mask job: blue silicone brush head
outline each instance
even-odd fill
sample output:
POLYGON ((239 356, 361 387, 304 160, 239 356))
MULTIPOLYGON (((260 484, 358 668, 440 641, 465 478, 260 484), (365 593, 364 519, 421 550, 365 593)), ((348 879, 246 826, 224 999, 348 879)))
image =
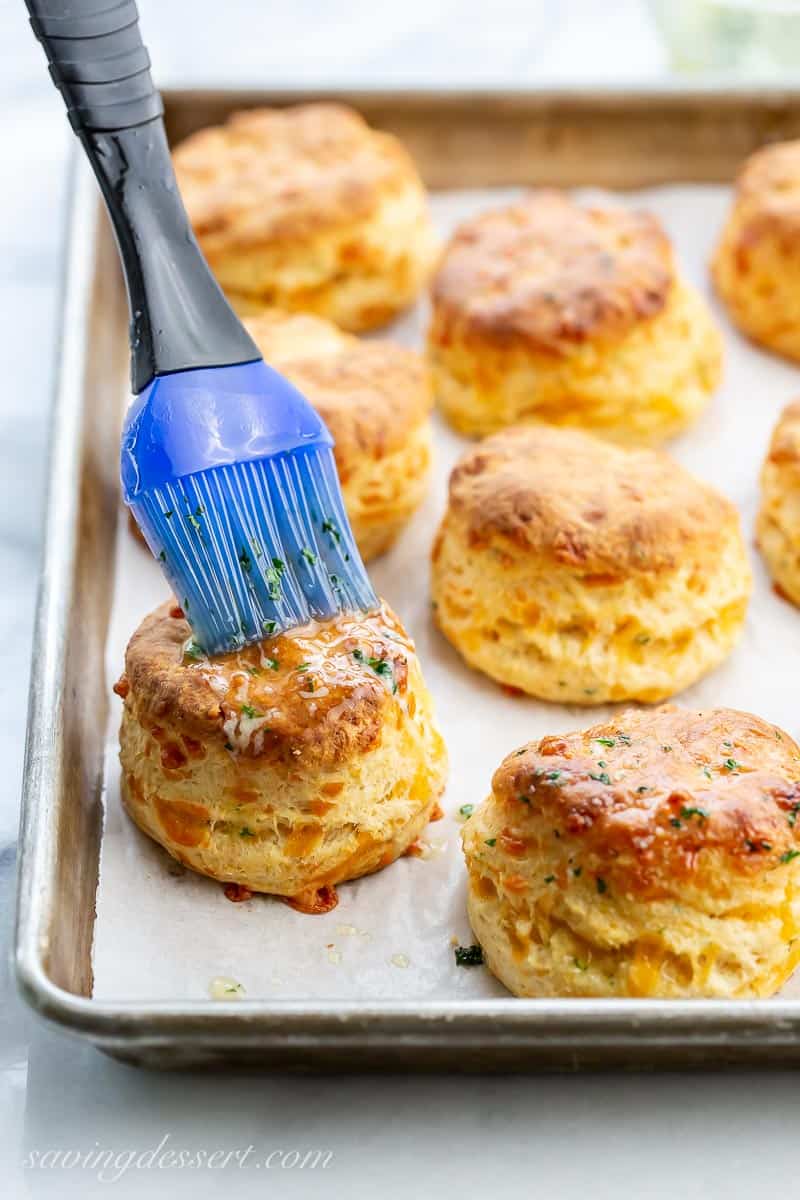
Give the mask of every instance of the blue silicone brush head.
POLYGON ((320 418, 297 389, 260 360, 240 365, 189 370, 156 377, 131 405, 123 431, 121 465, 124 496, 150 548, 162 566, 191 626, 198 649, 210 654, 229 651, 313 619, 328 620, 343 611, 369 610, 378 603, 356 546, 344 508, 332 451, 332 439, 320 418))

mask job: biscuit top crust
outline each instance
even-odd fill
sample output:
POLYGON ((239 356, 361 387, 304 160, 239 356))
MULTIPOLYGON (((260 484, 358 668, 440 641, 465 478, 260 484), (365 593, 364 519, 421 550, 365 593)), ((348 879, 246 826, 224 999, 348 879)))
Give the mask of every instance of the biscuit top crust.
POLYGON ((415 167, 405 148, 392 135, 372 130, 358 113, 342 104, 318 103, 285 108, 263 108, 233 113, 225 125, 204 129, 190 136, 175 149, 173 159, 180 189, 192 224, 205 249, 211 251, 312 238, 370 216, 384 198, 411 185, 421 187, 415 167))
POLYGON ((273 309, 244 322, 267 362, 285 374, 300 389, 326 422, 335 441, 334 453, 342 484, 365 456, 378 460, 403 446, 408 436, 426 420, 432 407, 432 392, 426 363, 415 352, 386 341, 364 341, 337 329, 332 323, 309 315, 285 315, 273 309))
POLYGON ((473 546, 500 540, 500 546, 539 556, 552 563, 610 584, 635 572, 653 572, 693 564, 707 555, 711 571, 723 538, 740 530, 735 506, 709 486, 695 479, 663 452, 618 447, 575 431, 535 425, 518 427, 493 435, 467 451, 453 470, 450 481, 450 512, 466 522, 468 539, 473 546))
POLYGON ((723 708, 699 712, 668 705, 652 710, 630 709, 588 730, 542 738, 507 756, 494 775, 492 789, 509 821, 507 837, 524 839, 542 826, 575 844, 575 864, 597 874, 600 893, 612 879, 626 891, 657 890, 696 871, 701 850, 716 850, 736 871, 760 871, 791 860, 800 849, 800 826, 795 825, 800 806, 800 749, 784 731, 751 714, 723 708))
POLYGON ((663 311, 675 276, 670 241, 654 215, 617 208, 581 207, 564 194, 548 190, 534 192, 515 205, 481 214, 460 226, 448 244, 432 288, 435 315, 434 341, 473 335, 504 345, 518 344, 552 354, 568 353, 575 345, 594 339, 620 340, 641 322, 663 311))
POLYGON ((187 735, 206 747, 211 738, 238 757, 333 765, 370 750, 379 742, 387 711, 406 702, 410 661, 415 647, 387 604, 370 614, 344 615, 324 623, 315 622, 233 653, 207 658, 193 645, 191 630, 179 607, 167 602, 146 617, 127 645, 124 674, 115 689, 135 708, 139 721, 152 729, 187 735))
POLYGON ((767 456, 767 462, 782 468, 786 467, 800 472, 800 400, 791 403, 784 408, 773 431, 767 456))
POLYGON ((791 226, 800 230, 800 141, 787 141, 773 144, 762 148, 748 158, 740 171, 736 185, 736 203, 739 208, 749 212, 757 222, 773 223, 782 227, 791 226))

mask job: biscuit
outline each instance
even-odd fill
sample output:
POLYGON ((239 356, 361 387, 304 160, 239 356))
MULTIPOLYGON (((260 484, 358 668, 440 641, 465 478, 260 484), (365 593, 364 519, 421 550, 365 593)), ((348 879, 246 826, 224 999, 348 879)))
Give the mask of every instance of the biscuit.
POLYGON ((446 752, 411 640, 386 604, 373 613, 311 624, 226 655, 206 659, 191 640, 191 630, 180 609, 165 603, 144 620, 127 647, 124 673, 115 689, 125 700, 120 734, 123 804, 135 823, 186 867, 241 888, 288 897, 297 908, 312 911, 335 904, 335 885, 387 866, 407 849, 426 825, 446 779, 446 752))
POLYGON ((793 360, 800 360, 800 140, 774 144, 758 151, 746 161, 738 177, 732 206, 713 257, 712 274, 716 289, 735 324, 754 341, 793 360))
POLYGON ((482 213, 461 225, 447 245, 432 285, 433 314, 427 341, 436 397, 448 421, 462 433, 479 437, 520 422, 575 426, 622 444, 650 444, 669 438, 695 421, 720 379, 721 339, 704 301, 676 271, 669 238, 653 215, 616 207, 581 207, 564 194, 550 190, 533 192, 514 206, 482 213))
POLYGON ((800 607, 800 401, 795 401, 784 409, 773 432, 767 456, 761 471, 761 504, 757 520, 757 539, 759 548, 775 583, 776 592, 800 607))
POLYGON ((371 129, 356 112, 340 104, 316 103, 280 109, 264 108, 234 113, 224 125, 196 132, 174 150, 174 166, 183 198, 202 251, 224 290, 243 316, 267 306, 317 313, 353 332, 380 326, 413 302, 426 282, 436 250, 424 187, 408 152, 394 136, 371 129))
POLYGON ((755 715, 722 708, 699 712, 666 705, 655 710, 629 710, 594 728, 533 741, 505 758, 493 777, 491 794, 465 824, 462 835, 468 871, 468 912, 490 970, 517 996, 666 997, 768 997, 782 986, 800 960, 800 834, 794 823, 800 808, 800 749, 788 735, 755 715))
POLYGON ((592 704, 626 700, 659 701, 683 689, 724 660, 741 632, 752 583, 736 507, 712 488, 696 480, 662 451, 619 447, 579 432, 543 426, 520 426, 489 437, 464 455, 451 474, 448 507, 433 548, 432 593, 436 623, 469 664, 502 683, 546 700, 592 704))
POLYGON ((341 331, 324 319, 303 315, 288 315, 272 310, 244 322, 267 362, 287 376, 303 393, 322 416, 335 440, 334 453, 347 511, 356 541, 365 561, 388 549, 423 499, 427 488, 432 449, 429 416, 432 401, 429 377, 424 361, 414 352, 388 342, 362 341, 341 331))

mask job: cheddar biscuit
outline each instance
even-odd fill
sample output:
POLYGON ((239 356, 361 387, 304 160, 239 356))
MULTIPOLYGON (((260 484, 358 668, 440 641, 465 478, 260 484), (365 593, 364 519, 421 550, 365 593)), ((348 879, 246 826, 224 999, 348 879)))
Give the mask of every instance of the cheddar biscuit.
POLYGON ((652 214, 615 207, 582 207, 558 191, 537 191, 509 207, 483 213, 462 224, 448 243, 432 285, 432 320, 427 341, 436 397, 446 417, 459 432, 481 436, 520 422, 576 426, 621 443, 650 444, 669 438, 695 421, 720 379, 721 340, 704 301, 678 273, 668 237, 652 214))
POLYGON ((712 265, 712 273, 716 288, 735 324, 752 339, 770 349, 793 360, 800 360, 800 140, 774 144, 758 151, 746 161, 738 177, 733 204, 717 246, 712 265))
POLYGON ((240 888, 276 894, 309 911, 332 906, 337 884, 383 868, 403 853, 425 826, 446 779, 446 754, 411 640, 386 604, 373 613, 313 623, 230 654, 207 659, 191 640, 191 630, 180 609, 166 603, 145 619, 128 644, 124 673, 115 689, 125 699, 120 734, 123 804, 136 824, 185 866, 240 888))
POLYGON ((412 351, 388 342, 363 341, 344 333, 323 319, 304 315, 288 315, 273 309, 244 322, 267 362, 287 376, 299 388, 323 418, 335 440, 334 452, 348 517, 364 560, 384 552, 394 541, 426 494, 432 450, 429 415, 432 401, 428 371, 422 359, 412 351))
POLYGON ((726 658, 741 631, 752 582, 737 511, 727 499, 686 472, 661 451, 621 448, 576 431, 523 425, 494 435, 466 452, 451 474, 448 506, 433 549, 432 591, 435 618, 441 630, 470 664, 500 682, 546 700, 592 704, 626 700, 659 701, 687 687, 726 658))
POLYGON ((800 749, 787 734, 754 715, 722 708, 698 712, 667 706, 654 710, 627 710, 611 721, 583 731, 542 738, 510 754, 494 774, 491 794, 464 825, 463 840, 468 872, 468 915, 490 969, 515 995, 607 997, 768 997, 781 987, 800 960, 800 835, 794 824, 800 807, 800 749))
POLYGON ((202 250, 225 292, 242 314, 252 314, 267 306, 317 313, 353 332, 383 325, 414 300, 425 283, 436 251, 424 188, 410 155, 394 136, 370 128, 354 110, 335 103, 313 103, 281 109, 264 108, 234 113, 224 125, 196 132, 174 150, 174 164, 181 192, 202 250))
POLYGON ((757 538, 759 547, 779 593, 796 605, 800 605, 800 401, 795 401, 785 408, 773 432, 767 456, 761 471, 761 504, 757 522, 757 538))

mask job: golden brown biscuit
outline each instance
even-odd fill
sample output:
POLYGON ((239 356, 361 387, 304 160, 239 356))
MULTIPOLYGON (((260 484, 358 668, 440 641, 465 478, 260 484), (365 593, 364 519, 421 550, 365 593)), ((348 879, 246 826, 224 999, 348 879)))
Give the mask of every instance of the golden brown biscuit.
POLYGON ((795 360, 800 360, 800 141, 773 144, 758 151, 746 161, 738 177, 733 205, 725 225, 713 259, 712 272, 717 291, 725 303, 732 319, 743 332, 770 349, 795 360))
POLYGON ((494 435, 466 452, 451 475, 448 507, 433 550, 432 590, 436 623, 468 663, 500 682, 547 700, 593 704, 634 699, 650 702, 664 699, 688 686, 726 658, 739 636, 752 583, 736 508, 712 488, 696 480, 662 451, 620 448, 576 431, 523 425, 494 435))
POLYGON ((128 644, 124 673, 115 690, 125 698, 120 735, 123 803, 137 825, 187 867, 244 889, 278 894, 311 911, 335 902, 334 885, 383 868, 405 851, 428 821, 446 777, 446 750, 435 724, 430 701, 411 640, 386 604, 374 613, 305 626, 234 653, 207 659, 196 648, 181 610, 166 603, 145 619, 128 644))
POLYGON ((464 825, 463 840, 469 875, 468 906, 471 923, 492 972, 516 995, 527 996, 767 997, 783 985, 800 959, 800 831, 794 826, 800 807, 800 749, 788 735, 757 716, 722 708, 699 713, 667 705, 655 710, 629 710, 588 730, 543 738, 509 755, 494 774, 491 796, 464 825))
POLYGON ((522 421, 581 427, 614 441, 641 445, 666 439, 695 421, 718 382, 721 362, 721 340, 703 300, 677 273, 668 237, 652 214, 618 208, 581 207, 559 191, 537 191, 507 208, 485 212, 462 224, 448 243, 432 286, 433 315, 428 340, 435 394, 448 420, 462 433, 481 436, 522 421))
POLYGON ((757 520, 757 540, 778 592, 796 605, 800 605, 800 401, 795 401, 784 409, 773 432, 768 453, 761 472, 761 505, 757 520))
POLYGON ((334 452, 346 508, 358 544, 365 561, 385 551, 394 541, 426 493, 432 449, 429 416, 432 401, 429 376, 425 364, 416 353, 388 342, 363 341, 344 333, 323 319, 304 315, 288 315, 272 310, 244 322, 267 362, 285 374, 300 389, 324 419, 335 441, 334 452))
POLYGON ((279 109, 262 108, 233 114, 225 125, 201 130, 175 148, 174 162, 180 189, 203 252, 225 291, 243 315, 268 306, 317 313, 354 332, 383 325, 414 300, 427 279, 436 249, 424 189, 411 158, 396 137, 369 128, 359 114, 340 104, 318 103, 279 109))

